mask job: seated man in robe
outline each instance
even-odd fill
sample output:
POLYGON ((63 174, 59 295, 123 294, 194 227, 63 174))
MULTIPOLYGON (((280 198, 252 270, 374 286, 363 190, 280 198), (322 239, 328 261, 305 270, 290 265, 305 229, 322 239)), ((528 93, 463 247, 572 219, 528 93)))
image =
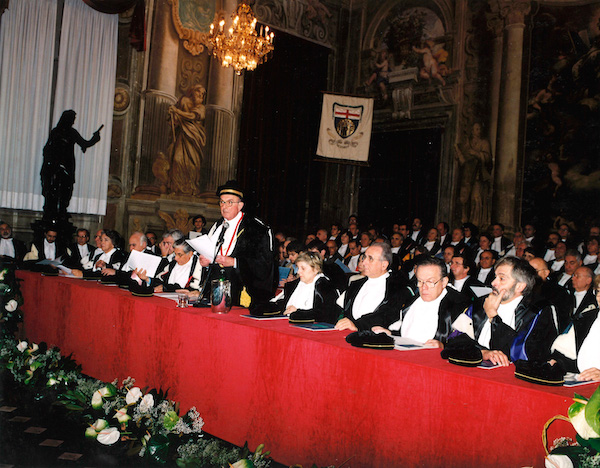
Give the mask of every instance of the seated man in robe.
POLYGON ((383 332, 403 336, 432 347, 443 348, 446 341, 452 330, 452 324, 458 316, 469 309, 471 303, 469 298, 452 288, 448 287, 448 274, 442 259, 423 255, 417 263, 415 275, 419 294, 408 306, 403 308, 400 314, 400 319, 392 323, 385 324, 386 328, 375 327, 371 330, 377 333, 383 332))
POLYGON ((373 243, 366 251, 363 265, 365 277, 350 283, 347 290, 339 297, 337 304, 342 308, 343 316, 335 325, 336 330, 369 330, 373 327, 391 323, 397 320, 401 309, 407 299, 410 295, 407 288, 402 286, 401 282, 388 271, 392 262, 392 255, 390 246, 384 243, 373 243))
POLYGON ((600 299, 600 275, 592 281, 592 271, 587 267, 579 267, 573 276, 573 283, 576 293, 578 289, 583 295, 572 316, 569 324, 557 338, 552 345, 552 358, 549 364, 559 367, 564 373, 571 372, 579 374, 578 379, 583 381, 590 380, 600 380, 600 320, 598 304, 600 299), (597 291, 594 295, 594 286, 597 291))
POLYGON ((66 246, 58 238, 58 233, 55 228, 51 227, 45 230, 43 239, 36 240, 31 245, 30 251, 24 257, 24 262, 26 262, 27 267, 35 271, 56 272, 56 268, 46 265, 41 266, 36 263, 42 260, 50 260, 67 259, 70 253, 66 246))
POLYGON ((526 354, 527 359, 538 360, 543 359, 549 355, 549 349, 557 334, 551 308, 547 305, 540 310, 532 302, 532 290, 536 281, 536 272, 526 261, 513 257, 505 257, 496 264, 496 277, 492 283, 492 292, 483 300, 477 301, 473 309, 473 328, 476 345, 481 350, 483 359, 507 367, 511 360, 523 359, 526 354))
POLYGON ((68 260, 68 265, 72 268, 82 268, 83 263, 89 261, 90 254, 94 252, 96 248, 89 243, 90 238, 90 234, 88 230, 80 227, 76 232, 75 242, 70 245, 69 247, 71 254, 68 260))
POLYGON ((0 260, 21 262, 23 259, 27 251, 25 244, 20 240, 13 238, 12 232, 12 228, 8 223, 0 221, 0 260))
POLYGON ((148 246, 146 236, 140 231, 135 231, 129 238, 128 248, 130 253, 125 261, 121 264, 120 268, 104 268, 102 271, 102 275, 106 277, 113 277, 112 281, 116 282, 119 286, 126 288, 131 277, 132 269, 128 262, 130 256, 132 251, 144 252, 153 255, 146 250, 148 246))
POLYGON ((486 286, 471 274, 475 269, 471 254, 466 251, 460 253, 457 251, 452 258, 450 268, 452 275, 452 279, 451 283, 455 290, 460 292, 472 302, 474 302, 481 294, 477 294, 477 288, 483 288, 486 286))

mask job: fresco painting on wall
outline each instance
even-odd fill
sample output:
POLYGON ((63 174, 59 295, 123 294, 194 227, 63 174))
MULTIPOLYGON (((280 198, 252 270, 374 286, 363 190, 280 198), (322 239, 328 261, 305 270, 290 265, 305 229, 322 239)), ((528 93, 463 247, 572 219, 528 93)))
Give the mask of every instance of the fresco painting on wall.
POLYGON ((526 145, 522 221, 527 222, 564 219, 572 221, 580 230, 583 225, 598 221, 600 214, 598 203, 600 193, 600 2, 591 5, 572 7, 542 7, 533 18, 529 96, 527 114, 526 145))
POLYGON ((367 73, 367 78, 364 84, 367 91, 372 92, 374 84, 381 100, 386 101, 388 96, 388 89, 390 81, 390 73, 402 70, 415 70, 417 78, 427 85, 445 86, 447 77, 451 71, 448 61, 450 55, 446 49, 447 39, 443 23, 437 14, 429 8, 421 7, 403 8, 399 5, 392 9, 380 25, 376 33, 367 73))

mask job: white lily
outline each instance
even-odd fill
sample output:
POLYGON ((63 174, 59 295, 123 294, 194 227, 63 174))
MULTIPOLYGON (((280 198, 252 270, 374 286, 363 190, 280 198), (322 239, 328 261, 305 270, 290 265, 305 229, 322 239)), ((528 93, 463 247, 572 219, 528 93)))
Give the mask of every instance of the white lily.
POLYGON ((28 344, 27 341, 22 341, 17 345, 17 349, 21 352, 23 352, 28 348, 28 344))
POLYGON ((9 302, 5 305, 5 309, 9 312, 12 312, 16 310, 18 306, 18 304, 16 300, 12 299, 8 301, 9 302))
POLYGON ((154 405, 154 399, 152 395, 153 394, 148 394, 143 397, 141 402, 140 403, 139 408, 141 413, 147 413, 154 405))
POLYGON ((143 395, 139 387, 134 387, 130 389, 129 389, 125 397, 127 405, 131 405, 137 402, 143 395))
POLYGON ((106 445, 111 445, 117 442, 120 437, 120 433, 118 429, 114 427, 110 427, 103 430, 98 434, 97 439, 101 444, 106 445))

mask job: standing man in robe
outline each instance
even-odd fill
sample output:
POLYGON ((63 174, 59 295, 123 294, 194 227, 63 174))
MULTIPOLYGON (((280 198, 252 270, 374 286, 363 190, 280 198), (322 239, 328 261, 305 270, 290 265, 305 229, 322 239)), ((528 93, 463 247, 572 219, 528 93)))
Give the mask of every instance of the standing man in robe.
MULTIPOLYGON (((218 278, 222 269, 226 277, 231 283, 231 292, 234 305, 240 305, 240 298, 244 287, 251 298, 250 309, 261 303, 267 302, 272 298, 277 284, 276 261, 273 244, 273 236, 270 228, 257 218, 247 214, 243 211, 244 205, 244 194, 237 181, 229 181, 217 189, 222 218, 215 223, 208 234, 217 252, 215 260, 216 265, 212 268, 210 280, 218 278)), ((206 257, 200 256, 200 260, 203 267, 208 267, 211 263, 206 257)))

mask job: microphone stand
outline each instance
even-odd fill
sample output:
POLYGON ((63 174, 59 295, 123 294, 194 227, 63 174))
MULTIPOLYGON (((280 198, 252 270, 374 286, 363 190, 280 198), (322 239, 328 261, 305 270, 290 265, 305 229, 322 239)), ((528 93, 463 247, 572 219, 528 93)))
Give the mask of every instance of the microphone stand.
POLYGON ((200 288, 198 300, 194 303, 194 307, 208 307, 210 304, 210 300, 209 303, 204 302, 205 289, 210 278, 214 265, 216 265, 216 258, 219 251, 224 242, 224 238, 225 232, 228 229, 229 225, 227 221, 222 222, 222 229, 218 240, 215 249, 213 260, 207 268, 207 272, 205 277, 200 288))

